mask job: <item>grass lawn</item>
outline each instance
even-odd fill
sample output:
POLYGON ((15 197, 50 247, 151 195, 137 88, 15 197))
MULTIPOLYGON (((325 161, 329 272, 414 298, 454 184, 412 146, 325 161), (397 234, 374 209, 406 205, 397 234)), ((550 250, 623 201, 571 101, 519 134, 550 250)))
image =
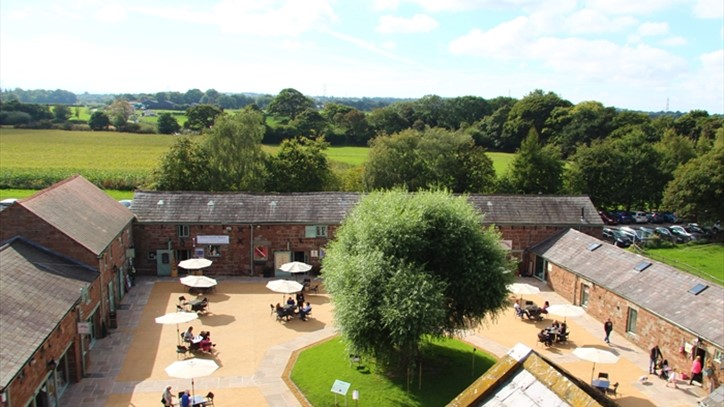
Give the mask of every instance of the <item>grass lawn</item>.
POLYGON ((724 285, 724 245, 720 243, 709 243, 707 244, 695 244, 677 245, 676 247, 666 248, 646 249, 644 255, 695 275, 716 283, 720 285, 724 285))
MULTIPOLYGON (((422 385, 420 389, 418 378, 419 370, 415 371, 409 394, 406 390, 405 377, 389 377, 379 373, 374 365, 363 359, 359 365, 350 363, 349 356, 342 341, 337 337, 312 347, 301 352, 291 372, 291 378, 312 405, 319 407, 334 405, 335 399, 334 395, 330 390, 335 380, 341 380, 351 384, 347 397, 348 403, 353 403, 351 398, 353 390, 358 390, 361 405, 381 407, 391 406, 424 406, 435 407, 445 405, 494 364, 496 360, 488 354, 478 351, 474 352, 472 346, 457 340, 435 341, 424 349, 426 356, 422 363, 422 385)), ((344 397, 337 395, 338 405, 345 405, 344 397)))

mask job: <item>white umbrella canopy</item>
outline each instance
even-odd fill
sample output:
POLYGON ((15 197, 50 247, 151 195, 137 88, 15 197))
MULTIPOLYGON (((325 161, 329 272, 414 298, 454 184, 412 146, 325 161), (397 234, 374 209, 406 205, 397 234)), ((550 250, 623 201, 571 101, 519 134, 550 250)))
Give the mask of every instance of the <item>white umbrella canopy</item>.
POLYGON ((555 315, 564 317, 564 322, 566 317, 576 317, 585 314, 585 311, 582 307, 570 304, 554 304, 547 308, 548 314, 555 315))
POLYGON ((529 284, 523 283, 514 283, 507 286, 508 291, 515 294, 538 294, 541 290, 537 287, 529 284))
POLYGON ((266 285, 266 287, 275 292, 285 294, 290 294, 299 292, 303 290, 303 285, 295 281, 285 280, 275 280, 269 281, 266 285))
POLYGON ((204 276, 200 276, 190 275, 179 279, 183 285, 194 288, 208 288, 213 287, 217 285, 217 280, 204 276))
POLYGON ((182 323, 186 323, 198 318, 198 314, 189 312, 173 312, 155 318, 155 322, 161 324, 176 324, 177 328, 177 342, 180 346, 180 330, 178 324, 182 323))
POLYGON ((194 378, 208 376, 218 369, 219 367, 215 361, 206 359, 192 358, 174 362, 165 368, 166 373, 171 377, 185 379, 191 379, 192 387, 192 398, 195 392, 194 385, 194 378))
POLYGON ((574 349, 573 354, 579 358, 585 360, 593 362, 592 374, 591 375, 591 381, 593 379, 595 368, 596 363, 609 364, 613 364, 618 362, 619 358, 618 356, 609 351, 597 348, 589 347, 582 347, 574 349))
POLYGON ((294 261, 295 262, 286 263, 280 266, 280 270, 294 274, 295 273, 303 273, 311 270, 313 266, 302 262, 298 262, 294 261))
POLYGON ((178 265, 180 267, 189 270, 197 270, 205 268, 211 266, 212 261, 204 258, 193 258, 181 261, 178 265))

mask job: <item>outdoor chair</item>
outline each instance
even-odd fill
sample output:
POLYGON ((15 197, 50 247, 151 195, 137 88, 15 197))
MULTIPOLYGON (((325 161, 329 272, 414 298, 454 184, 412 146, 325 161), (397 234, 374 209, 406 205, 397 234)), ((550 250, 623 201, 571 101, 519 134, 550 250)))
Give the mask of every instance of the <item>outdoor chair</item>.
POLYGON ((272 304, 270 304, 270 307, 271 311, 270 315, 274 315, 275 311, 275 306, 272 304))
POLYGON ((209 392, 206 396, 205 405, 208 406, 214 406, 214 394, 213 392, 209 392))
POLYGON ((617 389, 619 385, 618 381, 611 386, 611 387, 606 390, 606 394, 609 394, 615 397, 617 396, 617 389))
POLYGON ((184 358, 189 351, 187 347, 182 345, 177 345, 176 354, 177 352, 177 357, 180 356, 184 356, 184 358))
POLYGON ((318 283, 314 285, 310 285, 309 290, 309 292, 314 292, 312 293, 318 294, 319 287, 319 283, 318 283))

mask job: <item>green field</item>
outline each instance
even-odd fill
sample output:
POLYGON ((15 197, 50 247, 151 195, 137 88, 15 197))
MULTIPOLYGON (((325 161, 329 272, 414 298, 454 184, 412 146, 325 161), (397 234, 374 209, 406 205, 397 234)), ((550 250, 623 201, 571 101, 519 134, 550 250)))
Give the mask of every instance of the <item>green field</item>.
POLYGON ((680 245, 670 248, 645 249, 644 255, 695 275, 720 285, 724 285, 724 245, 717 243, 710 243, 708 244, 692 244, 680 245))
MULTIPOLYGON (((351 384, 348 395, 350 404, 353 389, 358 391, 360 405, 384 407, 389 406, 444 406, 496 362, 493 357, 482 352, 475 352, 471 345, 455 340, 434 341, 425 348, 421 372, 416 368, 408 393, 404 374, 396 376, 381 374, 373 364, 363 358, 359 364, 351 364, 344 345, 337 337, 312 347, 300 353, 291 373, 291 378, 313 406, 333 406, 335 399, 334 394, 329 391, 334 380, 341 380, 351 384)), ((348 405, 342 397, 337 396, 338 405, 348 405)))

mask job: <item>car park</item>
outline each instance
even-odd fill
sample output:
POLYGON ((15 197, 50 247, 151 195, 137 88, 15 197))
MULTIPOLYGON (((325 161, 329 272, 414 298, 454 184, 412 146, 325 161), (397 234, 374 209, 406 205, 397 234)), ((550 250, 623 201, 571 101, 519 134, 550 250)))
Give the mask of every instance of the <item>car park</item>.
POLYGON ((633 218, 629 212, 627 211, 617 211, 613 213, 615 214, 617 218, 617 222, 620 224, 630 224, 634 222, 633 218))
POLYGON ((663 212, 662 214, 664 222, 665 223, 676 223, 678 222, 678 218, 671 212, 663 212))
POLYGON ((661 212, 654 211, 654 212, 649 213, 649 223, 653 223, 658 224, 666 222, 665 221, 664 216, 665 215, 661 212))
POLYGON ((683 243, 686 241, 683 237, 673 234, 668 228, 664 227, 657 227, 654 233, 662 238, 670 241, 676 243, 683 243))

